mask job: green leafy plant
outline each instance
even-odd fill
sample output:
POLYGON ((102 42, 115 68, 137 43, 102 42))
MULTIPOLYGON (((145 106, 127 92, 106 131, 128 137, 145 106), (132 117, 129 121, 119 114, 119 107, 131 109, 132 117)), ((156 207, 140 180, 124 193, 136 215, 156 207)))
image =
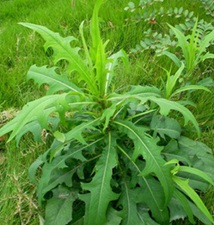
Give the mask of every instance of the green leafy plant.
POLYGON ((213 22, 214 12, 214 8, 213 1, 211 0, 200 0, 202 4, 202 5, 206 11, 206 14, 210 16, 211 16, 213 22))
POLYGON ((133 2, 129 2, 127 7, 124 8, 124 10, 133 12, 137 10, 138 9, 144 9, 150 7, 156 3, 157 2, 162 2, 165 0, 140 0, 138 4, 136 4, 133 2))
POLYGON ((166 82, 162 82, 164 83, 164 88, 165 98, 170 99, 171 99, 177 95, 180 95, 186 91, 190 91, 192 92, 198 90, 203 90, 209 92, 211 91, 203 85, 189 85, 181 86, 179 82, 180 78, 182 81, 182 74, 184 70, 185 67, 183 63, 182 63, 180 67, 174 75, 171 74, 171 69, 170 71, 166 70, 165 71, 167 75, 167 77, 166 82))
MULTIPOLYGON (((165 18, 171 18, 178 21, 174 26, 174 27, 188 37, 191 31, 195 29, 195 25, 197 22, 197 27, 196 31, 197 35, 197 42, 203 41, 206 37, 214 29, 213 24, 210 20, 208 22, 203 19, 199 20, 196 17, 194 11, 190 11, 182 7, 178 8, 176 7, 172 7, 168 8, 160 4, 160 7, 158 7, 158 10, 151 7, 158 2, 165 2, 163 1, 140 1, 137 5, 132 2, 129 3, 125 10, 131 12, 134 16, 131 18, 137 22, 143 21, 147 24, 148 28, 143 32, 142 37, 143 37, 139 44, 130 50, 130 53, 137 53, 147 51, 149 50, 155 53, 156 56, 162 56, 166 50, 169 51, 173 50, 174 48, 180 42, 176 39, 177 37, 173 29, 167 30, 165 18)), ((210 1, 201 1, 201 7, 203 6, 210 9, 212 8, 210 5, 210 1)), ((210 46, 213 42, 211 40, 210 46)))
POLYGON ((189 22, 192 20, 194 13, 193 11, 190 11, 181 7, 180 8, 174 7, 175 8, 170 7, 169 9, 165 9, 162 6, 157 10, 151 7, 152 6, 156 3, 159 2, 165 2, 162 0, 159 0, 155 1, 150 1, 148 2, 144 1, 140 1, 138 6, 131 2, 130 1, 128 5, 124 10, 132 12, 138 12, 140 8, 141 12, 142 13, 137 14, 136 18, 138 21, 142 20, 150 23, 151 24, 155 24, 156 22, 160 22, 159 19, 162 18, 167 17, 171 17, 169 18, 175 17, 176 19, 184 17, 182 18, 186 19, 184 20, 189 22))
POLYGON ((209 148, 203 144, 185 137, 183 131, 191 123, 199 135, 200 129, 194 116, 189 110, 178 102, 164 98, 158 88, 147 86, 128 86, 125 93, 114 89, 114 77, 119 71, 123 60, 125 66, 129 66, 126 53, 122 50, 109 56, 105 49, 108 42, 103 42, 100 34, 98 13, 103 0, 97 0, 94 9, 90 27, 91 45, 87 45, 84 35, 84 24, 80 24, 80 35, 82 42, 82 48, 75 47, 76 38, 72 37, 64 38, 43 26, 26 23, 20 24, 39 33, 45 40, 45 50, 52 49, 55 67, 42 67, 32 66, 28 73, 28 78, 34 80, 39 86, 46 85, 47 95, 25 105, 20 113, 0 130, 0 136, 11 132, 8 142, 15 138, 17 142, 28 132, 32 133, 35 140, 40 140, 42 128, 52 135, 50 148, 33 163, 29 170, 30 179, 37 184, 37 192, 39 205, 45 207, 44 225, 51 225, 82 224, 86 225, 153 224, 169 224, 176 219, 188 217, 189 221, 194 224, 194 216, 198 218, 205 224, 212 224, 213 218, 195 190, 206 191, 209 184, 213 185, 212 173, 213 163, 213 157, 209 148), (184 121, 183 126, 175 119, 183 115, 184 121))
MULTIPOLYGON (((173 51, 178 43, 178 42, 174 33, 171 29, 167 31, 160 32, 154 29, 150 28, 143 32, 143 34, 144 38, 140 41, 141 42, 134 47, 136 48, 132 48, 130 51, 131 54, 142 53, 149 50, 150 51, 154 52, 157 57, 164 55, 165 50, 169 51, 173 51)), ((199 20, 197 28, 198 38, 199 41, 204 39, 214 28, 212 24, 207 22, 203 20, 199 20)), ((196 17, 190 21, 185 21, 184 23, 180 23, 174 26, 177 29, 181 32, 187 37, 192 30, 196 21, 196 17)), ((211 45, 213 44, 213 40, 210 44, 211 45)))
MULTIPOLYGON (((210 44, 214 39, 214 31, 213 31, 206 35, 203 39, 199 40, 198 35, 199 37, 199 33, 197 29, 197 20, 192 31, 191 35, 185 36, 181 31, 174 27, 170 25, 169 25, 172 30, 175 34, 178 41, 178 46, 181 48, 183 57, 184 57, 184 61, 186 72, 186 77, 189 78, 197 67, 199 63, 200 63, 206 60, 206 59, 210 59, 214 58, 214 54, 211 53, 207 51, 207 49, 210 45, 210 44)), ((170 53, 167 51, 163 52, 174 61, 176 65, 180 66, 181 62, 175 54, 170 53)))

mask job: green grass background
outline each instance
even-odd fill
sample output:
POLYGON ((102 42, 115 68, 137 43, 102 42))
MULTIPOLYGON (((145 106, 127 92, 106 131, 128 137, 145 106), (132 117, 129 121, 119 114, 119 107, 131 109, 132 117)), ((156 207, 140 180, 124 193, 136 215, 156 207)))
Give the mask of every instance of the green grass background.
MULTIPOLYGON (((51 58, 45 54, 42 46, 44 42, 39 36, 18 24, 18 22, 28 22, 43 25, 54 31, 58 32, 64 36, 72 35, 79 38, 78 29, 80 24, 84 19, 86 38, 89 34, 89 23, 95 0, 0 0, 0 111, 7 110, 11 108, 20 109, 25 103, 42 95, 42 90, 38 89, 31 81, 26 81, 26 74, 29 68, 33 64, 42 65, 51 64, 51 58)), ((27 172, 30 165, 45 148, 45 144, 33 143, 29 137, 18 147, 13 143, 8 144, 5 148, 5 142, 0 142, 0 224, 17 225, 39 225, 39 215, 43 215, 43 211, 37 205, 35 186, 29 182, 27 172)), ((123 10, 127 5, 130 0, 106 0, 105 5, 101 10, 100 15, 100 23, 103 39, 109 39, 110 43, 108 47, 110 51, 116 51, 122 48, 128 52, 139 43, 143 36, 143 32, 151 25, 143 21, 137 22, 132 18, 132 14, 123 10)), ((121 70, 117 80, 118 89, 122 88, 125 84, 145 84, 161 86, 161 80, 167 78, 164 72, 159 66, 165 66, 168 70, 171 62, 165 58, 159 58, 149 52, 130 56, 131 66, 129 70, 121 70)), ((214 150, 214 91, 211 87, 212 93, 195 92, 193 98, 197 106, 193 110, 202 130, 202 137, 199 139, 204 142, 214 150)), ((164 3, 156 3, 156 8, 163 6, 167 8, 172 7, 183 7, 189 10, 194 10, 195 15, 208 21, 212 19, 201 6, 201 1, 197 1, 188 0, 184 1, 172 0, 165 0, 164 3)), ((214 192, 211 188, 202 198, 211 212, 214 213, 214 192)), ((212 61, 208 61, 205 65, 206 71, 205 76, 213 76, 212 61)), ((166 29, 158 23, 152 29, 166 29)), ((173 224, 188 224, 188 221, 178 221, 173 224)), ((176 20, 171 18, 169 23, 173 24, 176 20)), ((162 18, 162 21, 168 22, 169 18, 162 18)), ((134 0, 136 4, 138 1, 134 0)))

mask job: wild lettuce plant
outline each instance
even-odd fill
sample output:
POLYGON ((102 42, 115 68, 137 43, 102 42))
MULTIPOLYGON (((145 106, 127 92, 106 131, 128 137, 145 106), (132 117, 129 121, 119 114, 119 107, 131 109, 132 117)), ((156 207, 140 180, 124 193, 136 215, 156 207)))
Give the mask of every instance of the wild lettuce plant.
POLYGON ((8 142, 15 138, 19 142, 24 133, 31 132, 36 140, 40 139, 43 128, 52 135, 52 141, 49 149, 32 164, 29 170, 30 179, 37 185, 38 204, 45 207, 44 225, 49 225, 84 224, 84 225, 159 224, 166 225, 177 219, 187 217, 191 223, 195 224, 195 217, 199 218, 204 224, 212 224, 213 218, 195 190, 205 191, 209 184, 213 185, 212 169, 214 164, 211 151, 205 144, 190 139, 182 134, 186 126, 193 126, 199 136, 200 131, 197 121, 191 112, 178 102, 163 97, 160 90, 156 87, 148 86, 128 86, 126 92, 115 91, 114 77, 118 72, 122 62, 128 67, 128 59, 123 49, 111 55, 106 51, 107 42, 102 41, 99 26, 98 15, 102 0, 97 0, 94 9, 90 27, 90 46, 84 37, 84 23, 80 25, 81 48, 75 46, 77 39, 72 36, 64 38, 43 26, 27 23, 20 24, 39 33, 45 40, 45 50, 52 49, 55 67, 33 65, 30 69, 27 76, 40 85, 47 85, 47 95, 28 103, 17 116, 0 130, 0 136, 11 132, 8 142), (179 114, 184 118, 184 125, 178 122, 179 114))

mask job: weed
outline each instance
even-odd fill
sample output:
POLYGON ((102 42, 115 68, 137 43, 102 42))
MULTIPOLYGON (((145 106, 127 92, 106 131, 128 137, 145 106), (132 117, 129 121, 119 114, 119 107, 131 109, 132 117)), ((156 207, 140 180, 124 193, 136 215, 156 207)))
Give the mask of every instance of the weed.
MULTIPOLYGON (((174 26, 175 28, 180 31, 184 34, 189 35, 189 32, 192 31, 195 24, 197 20, 196 15, 199 13, 195 10, 198 8, 196 5, 194 11, 190 11, 188 5, 188 8, 184 8, 184 3, 180 8, 176 7, 167 7, 168 5, 163 3, 167 1, 140 1, 138 5, 133 4, 135 3, 130 2, 128 7, 124 8, 133 14, 135 11, 136 18, 133 16, 135 20, 139 22, 142 21, 147 24, 148 29, 142 34, 143 38, 140 42, 135 48, 131 49, 131 53, 135 53, 147 51, 155 52, 157 56, 163 55, 166 50, 172 51, 177 44, 177 40, 175 38, 174 33, 167 29, 166 21, 169 21, 165 18, 170 18, 171 24, 175 19, 174 26), (158 4, 157 5, 159 6, 155 8, 151 6, 158 4)), ((199 20, 197 30, 198 40, 204 40, 205 36, 213 30, 213 24, 208 17, 208 22, 203 19, 199 20)), ((203 0, 200 5, 200 1, 193 3, 201 6, 202 2, 204 6, 207 5, 203 0)))
MULTIPOLYGON (((28 73, 28 78, 33 80, 40 86, 44 85, 48 95, 27 103, 19 114, 0 130, 0 136, 12 131, 9 141, 15 138, 18 143, 25 133, 31 132, 36 140, 41 139, 42 128, 47 130, 52 136, 52 143, 49 149, 32 164, 29 170, 31 180, 37 184, 37 189, 38 202, 40 206, 45 206, 45 224, 49 225, 82 224, 94 225, 123 223, 130 224, 168 224, 177 219, 187 217, 190 222, 194 224, 194 216, 206 224, 211 224, 214 220, 195 190, 206 191, 209 183, 213 185, 212 175, 209 170, 213 167, 211 150, 204 144, 190 139, 184 136, 182 129, 185 129, 190 122, 199 136, 200 131, 197 121, 191 112, 179 102, 166 99, 158 88, 149 86, 128 86, 122 91, 116 91, 114 80, 122 61, 127 69, 129 65, 127 55, 122 49, 115 53, 105 51, 108 41, 103 43, 100 32, 98 14, 103 0, 97 0, 94 9, 90 25, 90 44, 87 44, 83 31, 84 23, 79 26, 79 33, 82 43, 80 48, 75 45, 77 39, 71 36, 65 38, 43 26, 27 23, 20 24, 39 33, 45 40, 44 46, 46 51, 52 49, 53 67, 32 65, 28 73), (184 126, 176 120, 178 114, 184 117, 184 126), (37 182, 37 171, 41 167, 41 173, 37 182)), ((173 86, 166 85, 166 95, 168 99, 173 93, 173 88, 184 67, 181 67, 174 77, 168 74, 168 82, 173 81, 173 86)))

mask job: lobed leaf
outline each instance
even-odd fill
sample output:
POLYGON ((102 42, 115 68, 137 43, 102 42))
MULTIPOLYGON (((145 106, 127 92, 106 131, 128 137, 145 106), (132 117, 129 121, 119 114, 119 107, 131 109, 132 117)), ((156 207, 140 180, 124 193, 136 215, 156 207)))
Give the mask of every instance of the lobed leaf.
POLYGON ((90 183, 82 183, 83 190, 87 190, 91 193, 81 195, 80 198, 86 203, 85 225, 95 225, 106 224, 107 220, 106 216, 108 207, 110 202, 118 198, 118 195, 112 191, 110 183, 112 178, 112 172, 113 168, 117 165, 117 156, 115 148, 116 143, 115 139, 110 132, 107 140, 106 141, 107 147, 103 150, 102 154, 95 167, 95 175, 90 183))
POLYGON ((90 89, 91 93, 96 93, 97 89, 95 84, 95 80, 92 72, 86 64, 84 59, 82 59, 78 52, 79 52, 79 48, 75 47, 71 47, 70 43, 77 39, 73 38, 75 37, 68 37, 64 38, 59 35, 59 34, 54 32, 43 26, 29 23, 18 23, 37 32, 41 35, 46 42, 44 46, 46 51, 48 48, 52 48, 54 52, 53 55, 55 65, 58 61, 65 60, 68 62, 68 72, 70 73, 74 71, 76 71, 80 77, 79 78, 85 81, 90 89))
POLYGON ((169 215, 167 207, 165 205, 165 196, 162 188, 160 182, 156 180, 152 177, 151 176, 149 177, 145 177, 147 178, 141 180, 140 185, 141 183, 141 189, 138 195, 138 199, 141 199, 141 202, 145 203, 149 208, 151 210, 153 218, 155 218, 156 221, 162 224, 168 224, 169 222, 169 215))
POLYGON ((159 97, 161 96, 161 93, 159 89, 155 87, 146 86, 142 86, 138 85, 139 86, 131 86, 131 90, 129 91, 124 94, 118 94, 114 93, 110 95, 109 96, 108 100, 113 102, 117 102, 117 105, 121 103, 125 103, 126 104, 128 102, 133 101, 133 99, 140 100, 138 101, 146 102, 150 96, 159 97))
POLYGON ((58 141, 54 141, 52 145, 44 154, 39 156, 37 160, 30 166, 29 171, 29 176, 31 181, 35 183, 36 181, 36 173, 39 167, 44 164, 42 168, 42 172, 38 186, 37 190, 39 200, 39 204, 41 205, 45 195, 47 193, 59 185, 66 184, 68 188, 72 186, 72 178, 73 174, 83 167, 87 163, 95 158, 87 159, 82 155, 82 151, 87 149, 89 152, 89 149, 93 149, 96 144, 102 139, 98 139, 84 146, 76 144, 74 147, 72 142, 64 144, 58 141), (52 151, 57 151, 54 149, 59 149, 63 150, 63 154, 57 156, 51 160, 48 161, 49 156, 52 151), (75 160, 76 163, 72 165, 70 162, 68 165, 68 160, 72 160, 71 159, 75 160))
POLYGON ((53 191, 53 199, 52 197, 49 201, 48 199, 45 212, 45 225, 64 225, 69 223, 72 219, 72 211, 73 203, 77 198, 77 194, 73 191, 68 190, 65 188, 61 186, 58 186, 60 187, 53 191))
POLYGON ((158 105, 159 105, 160 109, 160 113, 165 116, 167 116, 171 110, 174 110, 179 112, 184 116, 185 126, 190 120, 194 126, 199 136, 200 134, 200 130, 197 122, 195 118, 191 112, 185 107, 177 102, 168 100, 167 99, 151 97, 148 99, 154 102, 158 105))
POLYGON ((75 173, 77 168, 72 169, 70 170, 66 170, 67 166, 65 163, 66 162, 60 158, 64 158, 65 157, 61 157, 59 158, 57 158, 50 163, 45 163, 43 167, 42 168, 42 174, 37 189, 37 194, 40 207, 45 200, 44 196, 49 192, 47 191, 51 191, 59 185, 66 183, 67 186, 70 187, 72 186, 72 177, 74 173, 75 173), (60 167, 62 168, 58 168, 57 165, 62 166, 60 167), (62 161, 61 165, 58 163, 62 161))
POLYGON ((116 109, 116 105, 114 102, 110 107, 104 110, 101 117, 101 120, 104 120, 105 118, 105 122, 103 130, 104 130, 108 127, 111 117, 113 117, 114 113, 115 115, 116 109))
POLYGON ((29 70, 27 75, 28 79, 32 79, 40 86, 43 84, 47 84, 48 86, 47 94, 53 94, 57 92, 62 91, 68 92, 69 91, 73 92, 82 93, 82 92, 76 85, 69 81, 67 77, 62 75, 60 75, 55 72, 56 68, 57 67, 47 68, 47 66, 39 67, 38 67, 35 65, 33 65, 29 70))
POLYGON ((66 100, 67 94, 65 93, 63 94, 59 94, 46 96, 28 103, 24 106, 21 112, 12 120, 3 127, 0 131, 0 136, 2 136, 7 133, 11 131, 13 131, 12 132, 8 141, 12 140, 18 134, 23 131, 24 126, 33 121, 38 121, 42 128, 47 128, 48 124, 48 118, 51 113, 62 110, 63 108, 67 108, 68 107, 68 103, 66 100))
POLYGON ((122 192, 119 200, 118 205, 122 206, 122 208, 121 215, 123 219, 121 224, 123 225, 136 224, 142 225, 145 223, 142 223, 138 214, 137 203, 139 199, 138 198, 139 192, 136 187, 136 189, 131 189, 129 183, 129 181, 125 178, 127 177, 123 177, 122 186, 122 192))
POLYGON ((163 152, 162 150, 162 154, 166 159, 166 161, 169 161, 175 159, 184 164, 188 164, 186 165, 191 166, 192 164, 190 159, 187 153, 186 152, 180 151, 178 144, 176 140, 172 140, 166 145, 165 146, 163 152))
POLYGON ((99 119, 89 120, 86 122, 84 122, 79 125, 78 125, 71 130, 66 133, 65 136, 65 144, 67 141, 67 143, 74 139, 75 139, 82 144, 86 145, 87 144, 85 140, 85 139, 82 134, 84 130, 89 129, 87 130, 91 129, 89 130, 94 130, 96 129, 95 126, 96 125, 100 122, 100 119, 98 118, 99 119))
POLYGON ((132 158, 134 162, 138 156, 142 156, 145 160, 146 161, 146 165, 140 175, 142 176, 146 176, 150 174, 155 174, 159 180, 163 188, 165 196, 165 205, 166 203, 167 205, 170 200, 173 193, 173 184, 170 171, 168 166, 165 166, 165 162, 161 156, 161 152, 162 148, 161 147, 157 145, 157 140, 149 137, 145 134, 144 130, 134 125, 133 123, 124 121, 115 121, 114 123, 122 128, 123 132, 127 133, 128 136, 133 140, 134 144, 134 150, 132 158))
POLYGON ((150 127, 154 132, 155 137, 158 133, 162 138, 165 138, 165 135, 169 136, 171 138, 179 139, 181 132, 181 127, 179 123, 174 119, 168 117, 160 116, 153 116, 152 120, 150 124, 150 127))
MULTIPOLYGON (((128 162, 126 162, 127 167, 132 171, 132 175, 129 189, 131 189, 131 185, 136 186, 136 185, 141 187, 135 189, 136 194, 135 197, 136 197, 135 201, 138 205, 141 204, 145 205, 151 210, 152 214, 153 217, 158 221, 165 223, 168 221, 168 216, 167 207, 163 205, 165 204, 164 200, 165 198, 163 190, 159 182, 156 180, 151 176, 144 177, 140 176, 138 176, 141 172, 140 166, 140 162, 138 161, 139 166, 138 164, 131 159, 131 157, 127 154, 125 150, 118 146, 119 150, 125 155, 128 160, 128 162), (136 180, 135 184, 133 185, 133 180, 136 180)), ((129 202, 124 202, 125 206, 122 207, 129 209, 130 202, 128 201, 129 202)), ((138 212, 138 216, 141 220, 142 221, 144 221, 144 219, 142 220, 142 215, 138 212)), ((127 210, 123 210, 125 211, 123 217, 127 218, 127 210)), ((128 181, 125 182, 128 184, 128 181)), ((131 213, 128 214, 131 216, 131 213)), ((133 188, 132 186, 132 190, 133 192, 133 188)), ((128 197, 127 200, 129 200, 128 197)))
POLYGON ((207 174, 214 180, 213 167, 214 169, 214 159, 212 151, 208 146, 201 142, 192 140, 186 137, 184 137, 182 136, 179 140, 178 142, 180 151, 182 155, 183 154, 188 155, 188 156, 191 161, 191 163, 192 167, 196 168, 206 173, 207 174))
POLYGON ((141 206, 138 207, 139 214, 139 218, 140 216, 141 222, 145 225, 160 225, 160 224, 153 220, 150 215, 147 209, 141 206))
POLYGON ((37 121, 33 121, 29 123, 24 126, 16 136, 15 139, 18 146, 20 141, 22 137, 22 136, 29 132, 33 134, 34 141, 41 141, 42 137, 42 129, 40 125, 37 121))
POLYGON ((121 225, 121 221, 122 219, 119 212, 114 209, 110 207, 109 206, 107 217, 107 221, 108 219, 107 223, 103 224, 106 225, 121 225))
POLYGON ((36 177, 36 173, 39 167, 46 162, 46 160, 47 152, 43 153, 45 154, 39 156, 31 165, 28 171, 29 178, 31 182, 36 183, 37 181, 36 177))

